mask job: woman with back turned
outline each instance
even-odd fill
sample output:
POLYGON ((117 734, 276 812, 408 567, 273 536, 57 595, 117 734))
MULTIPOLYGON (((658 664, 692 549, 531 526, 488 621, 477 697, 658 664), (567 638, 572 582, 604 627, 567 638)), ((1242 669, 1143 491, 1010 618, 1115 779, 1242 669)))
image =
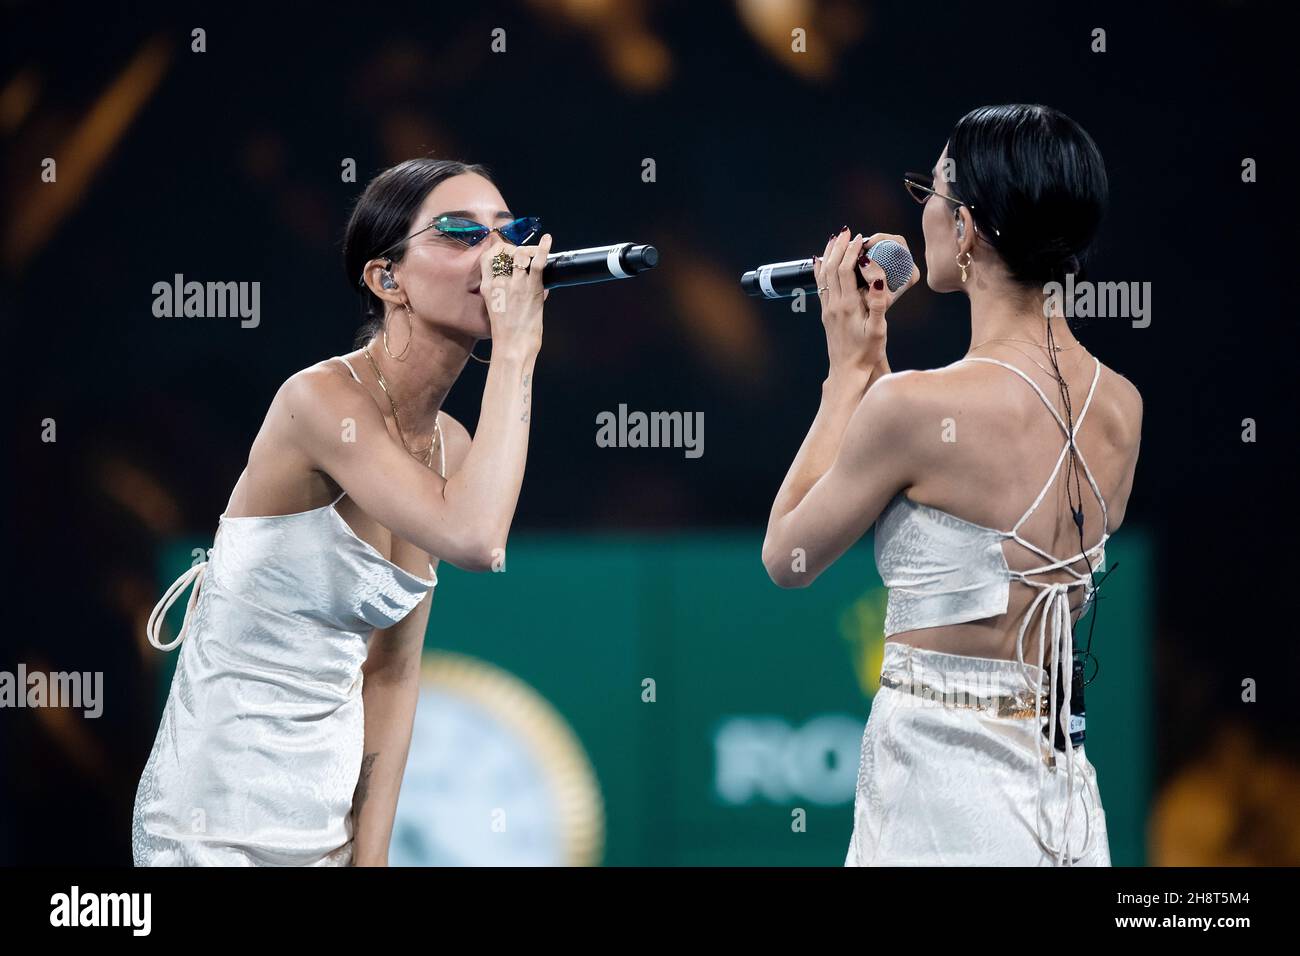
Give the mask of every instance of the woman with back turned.
POLYGON ((1082 744, 1081 667, 1074 660, 1073 625, 1094 598, 1105 564, 1104 543, 1122 524, 1138 457, 1143 402, 1134 386, 1085 350, 1046 293, 1048 284, 1081 271, 1106 206, 1107 182, 1102 157, 1088 133, 1063 114, 1043 106, 1015 105, 976 109, 959 120, 930 175, 908 174, 906 188, 922 204, 927 284, 936 292, 963 292, 971 304, 970 345, 964 358, 938 369, 891 372, 886 356, 886 310, 920 275, 892 294, 863 250, 886 236, 832 235, 816 268, 830 363, 817 416, 774 502, 762 555, 770 576, 782 587, 806 586, 875 524, 876 564, 888 591, 882 676, 863 736, 852 835, 845 865, 1111 865, 1106 823, 1094 768, 1082 744), (858 291, 859 269, 869 286, 858 291))
POLYGON ((414 158, 382 173, 367 186, 348 224, 344 255, 347 274, 370 316, 353 352, 321 361, 290 376, 276 394, 221 518, 209 559, 184 573, 163 597, 149 622, 149 641, 164 651, 185 640, 152 751, 138 787, 131 831, 136 865, 385 865, 420 683, 419 664, 439 558, 469 570, 487 570, 502 556, 520 492, 529 436, 533 369, 542 339, 542 268, 551 244, 536 218, 511 213, 485 169, 456 162, 414 158), (477 341, 494 342, 475 436, 440 409, 477 341), (192 584, 184 623, 173 642, 160 644, 158 631, 168 607, 192 584))

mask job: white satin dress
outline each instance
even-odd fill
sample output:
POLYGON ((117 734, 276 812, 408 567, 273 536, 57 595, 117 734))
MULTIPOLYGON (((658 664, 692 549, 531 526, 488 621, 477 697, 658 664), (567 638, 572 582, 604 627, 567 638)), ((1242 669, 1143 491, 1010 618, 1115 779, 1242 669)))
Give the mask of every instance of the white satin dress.
POLYGON ((353 828, 351 809, 363 753, 362 668, 371 629, 395 626, 434 590, 438 579, 431 564, 425 580, 392 563, 354 533, 334 507, 343 495, 327 506, 286 516, 221 517, 210 557, 182 574, 161 599, 149 623, 149 640, 164 651, 184 641, 153 747, 138 785, 132 821, 132 857, 136 866, 343 866, 351 864, 353 828), (183 627, 172 643, 160 644, 157 634, 168 607, 192 584, 183 627))

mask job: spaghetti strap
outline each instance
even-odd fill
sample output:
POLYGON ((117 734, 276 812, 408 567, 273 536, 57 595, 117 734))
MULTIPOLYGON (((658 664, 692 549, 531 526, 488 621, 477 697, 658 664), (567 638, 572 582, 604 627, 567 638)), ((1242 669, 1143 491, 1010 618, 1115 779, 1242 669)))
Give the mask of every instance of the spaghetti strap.
MULTIPOLYGON (((1027 382, 1035 391, 1056 420, 1067 437, 1071 435, 1070 429, 1037 383, 1019 368, 1009 363, 988 357, 968 357, 959 361, 972 361, 989 363, 1001 366, 1015 373, 1027 382)), ((1073 434, 1076 438, 1090 406, 1099 380, 1101 365, 1100 360, 1094 357, 1095 366, 1094 373, 1088 394, 1078 420, 1074 424, 1073 434)))
MULTIPOLYGON (((1066 723, 1067 702, 1072 700, 1073 688, 1073 629, 1069 599, 1070 589, 1081 585, 1085 592, 1085 606, 1093 600, 1095 587, 1092 581, 1092 553, 1103 549, 1109 537, 1106 502, 1075 440, 1093 399, 1100 376, 1101 361, 1096 357, 1093 378, 1084 405, 1072 430, 1039 386, 1024 371, 1009 363, 986 357, 970 357, 968 361, 981 361, 1002 366, 1016 373, 1032 387, 1060 425, 1066 440, 1050 476, 1033 503, 1009 532, 1001 533, 1050 562, 1037 568, 1011 572, 1012 579, 1035 588, 1037 592, 1026 611, 1017 636, 1017 662, 1022 667, 1031 687, 1038 691, 1031 674, 1043 672, 1045 663, 1050 667, 1048 714, 1059 715, 1059 731, 1069 738, 1074 726, 1066 723), (1021 536, 1019 529, 1045 498, 1072 447, 1101 508, 1102 524, 1100 541, 1069 558, 1059 559, 1021 536), (1031 671, 1024 658, 1024 642, 1035 613, 1040 610, 1037 671, 1031 671), (1049 582, 1034 580, 1033 576, 1058 570, 1071 576, 1071 582, 1049 582), (1072 564, 1084 559, 1090 568, 1088 576, 1075 571, 1072 564), (1049 645, 1051 649, 1050 661, 1045 659, 1049 645), (1064 678, 1058 682, 1058 671, 1064 678)), ((1060 847, 1053 847, 1038 830, 1039 842, 1061 862, 1076 862, 1070 853, 1068 833, 1073 808, 1075 749, 1071 738, 1065 749, 1067 792, 1071 794, 1062 823, 1064 838, 1060 847)), ((1037 762, 1039 785, 1035 816, 1041 814, 1043 763, 1037 762)), ((1035 733, 1035 744, 1041 758, 1044 742, 1043 735, 1035 733)), ((1052 767, 1058 762, 1051 743, 1046 751, 1052 767)), ((1089 851, 1092 837, 1085 835, 1085 846, 1079 859, 1089 851)))
POLYGON ((355 380, 361 385, 361 380, 355 370, 347 359, 341 356, 335 356, 335 358, 342 362, 349 370, 355 380))
POLYGON ((435 419, 435 428, 436 436, 439 447, 440 462, 439 473, 441 477, 446 478, 445 442, 444 441, 440 423, 440 412, 435 419))
MULTIPOLYGON (((988 357, 967 357, 963 361, 984 362, 1001 366, 1017 374, 1031 386, 1054 417, 1067 439, 1047 480, 1034 501, 1012 528, 1010 535, 1019 540, 1018 530, 1037 508, 1051 487, 1070 449, 1072 439, 1077 439, 1081 427, 1089 409, 1099 381, 1101 366, 1100 359, 1094 356, 1094 373, 1085 402, 1072 431, 1037 383, 1015 365, 988 357)), ((1100 505, 1103 519, 1103 535, 1107 534, 1107 505, 1082 452, 1075 446, 1075 453, 1085 475, 1100 505)))
MULTIPOLYGON (((439 413, 435 420, 435 434, 439 448, 440 462, 439 473, 445 480, 446 476, 445 442, 443 440, 439 413)), ((363 384, 350 362, 341 355, 332 357, 342 362, 349 370, 353 377, 359 384, 363 384)), ((346 495, 346 491, 331 503, 331 507, 336 504, 346 495)))

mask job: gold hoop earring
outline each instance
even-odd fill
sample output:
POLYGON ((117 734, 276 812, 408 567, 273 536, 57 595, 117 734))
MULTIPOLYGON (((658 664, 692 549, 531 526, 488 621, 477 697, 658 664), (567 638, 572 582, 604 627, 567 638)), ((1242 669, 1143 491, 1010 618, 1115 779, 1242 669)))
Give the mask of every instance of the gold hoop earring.
POLYGON ((403 303, 408 317, 408 341, 406 346, 399 355, 394 356, 389 349, 388 342, 388 337, 387 320, 385 320, 383 331, 383 345, 386 353, 394 360, 400 360, 409 348, 410 343, 413 336, 413 326, 411 310, 409 304, 403 303))
POLYGON ((954 259, 961 269, 961 281, 965 283, 968 277, 967 270, 973 260, 973 255, 968 251, 959 255, 954 259), (967 257, 965 264, 960 260, 963 254, 967 257))

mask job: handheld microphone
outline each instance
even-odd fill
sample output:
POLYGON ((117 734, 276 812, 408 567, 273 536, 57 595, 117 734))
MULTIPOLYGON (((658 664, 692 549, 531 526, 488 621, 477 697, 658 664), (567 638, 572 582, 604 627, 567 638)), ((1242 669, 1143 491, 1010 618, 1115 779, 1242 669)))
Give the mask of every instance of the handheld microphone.
POLYGON ((623 279, 638 275, 656 266, 660 256, 654 246, 646 244, 637 245, 627 242, 610 245, 550 253, 543 271, 543 287, 547 289, 623 279))
MULTIPOLYGON (((776 298, 793 296, 801 289, 810 294, 816 294, 817 287, 812 258, 764 265, 744 273, 741 278, 742 289, 749 295, 776 298)), ((895 292, 910 280, 914 266, 913 258, 904 246, 892 240, 881 240, 867 250, 868 257, 884 269, 889 290, 895 292)), ((865 287, 866 281, 856 266, 854 272, 859 288, 865 287)))

